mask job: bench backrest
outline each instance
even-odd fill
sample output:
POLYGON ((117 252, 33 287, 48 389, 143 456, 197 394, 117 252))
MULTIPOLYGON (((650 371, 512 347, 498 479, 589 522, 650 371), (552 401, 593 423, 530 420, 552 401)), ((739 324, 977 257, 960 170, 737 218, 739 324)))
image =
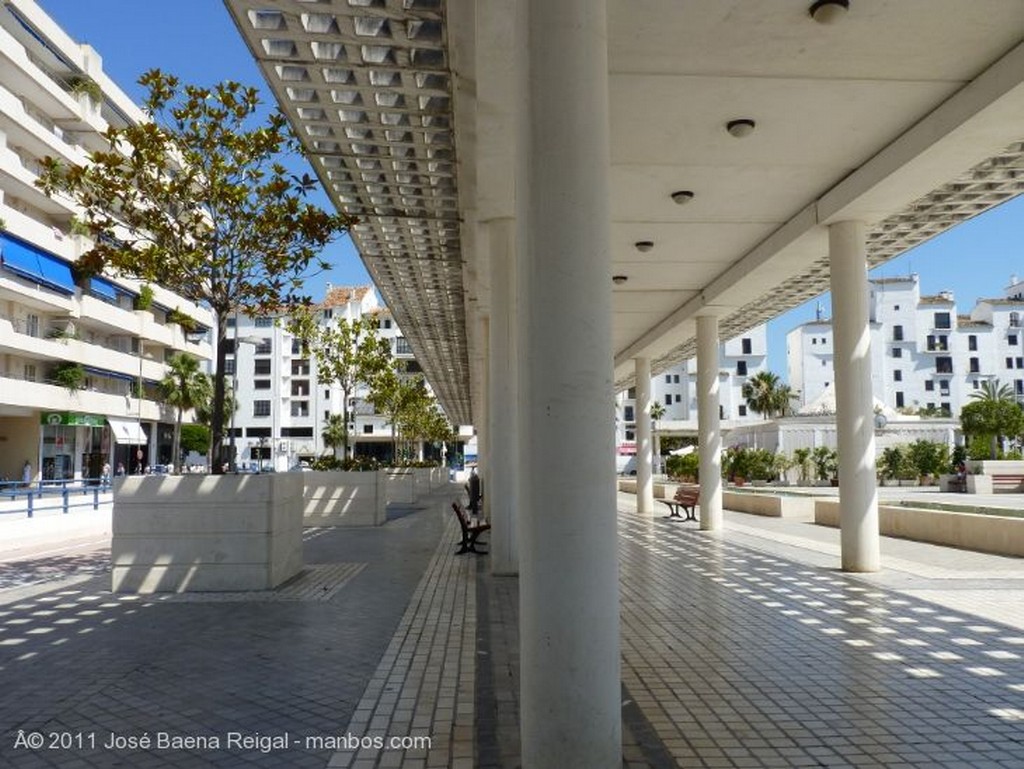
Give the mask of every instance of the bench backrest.
POLYGON ((699 486, 678 486, 675 496, 675 501, 688 503, 693 502, 699 499, 699 486))
POLYGON ((456 514, 463 529, 469 528, 470 523, 469 518, 462 506, 458 501, 452 501, 452 507, 456 514))

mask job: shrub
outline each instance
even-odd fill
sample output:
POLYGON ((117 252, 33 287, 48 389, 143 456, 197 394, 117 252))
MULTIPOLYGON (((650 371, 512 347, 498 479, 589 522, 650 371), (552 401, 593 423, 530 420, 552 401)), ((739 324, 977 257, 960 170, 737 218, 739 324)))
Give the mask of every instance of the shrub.
POLYGON ((689 480, 695 482, 699 481, 699 456, 697 452, 692 452, 685 455, 672 455, 667 458, 666 463, 666 470, 669 477, 675 479, 680 479, 689 480))

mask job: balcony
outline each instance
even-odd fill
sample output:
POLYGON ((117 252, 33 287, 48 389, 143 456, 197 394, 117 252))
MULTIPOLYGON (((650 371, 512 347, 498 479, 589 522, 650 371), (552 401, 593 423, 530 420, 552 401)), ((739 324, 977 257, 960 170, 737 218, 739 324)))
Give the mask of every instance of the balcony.
MULTIPOLYGON (((23 378, 8 376, 9 372, 0 372, 0 389, 4 394, 4 406, 43 411, 71 411, 125 417, 140 417, 140 405, 138 399, 126 397, 124 393, 112 393, 88 390, 70 391, 64 387, 39 381, 27 382, 23 378)), ((157 401, 143 400, 141 404, 141 419, 145 421, 170 421, 174 418, 169 409, 157 401)))
POLYGON ((31 153, 40 157, 49 155, 58 157, 66 162, 84 166, 88 160, 86 152, 80 147, 71 143, 65 139, 63 131, 57 125, 50 126, 28 112, 21 99, 0 85, 0 113, 5 119, 0 122, 6 129, 9 143, 22 145, 31 153))

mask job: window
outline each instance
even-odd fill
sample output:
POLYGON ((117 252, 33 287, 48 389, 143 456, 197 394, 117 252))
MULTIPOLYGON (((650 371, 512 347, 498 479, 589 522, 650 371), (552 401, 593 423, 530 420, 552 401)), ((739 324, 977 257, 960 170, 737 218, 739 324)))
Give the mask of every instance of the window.
POLYGON ((1005 360, 1005 366, 1008 370, 1013 368, 1013 358, 1008 356, 1005 360))
POLYGON ((363 427, 363 434, 372 434, 373 432, 373 425, 371 424, 364 424, 363 427))
POLYGON ((330 398, 330 391, 328 390, 324 390, 324 400, 329 400, 330 398))
POLYGON ((975 379, 972 384, 973 385, 973 389, 976 390, 980 389, 980 385, 979 380, 975 379))
POLYGON ((272 339, 268 338, 263 338, 255 347, 255 355, 268 355, 272 353, 272 339))
POLYGON ((35 364, 25 364, 23 368, 23 377, 25 381, 33 382, 37 381, 37 370, 35 364))
POLYGON ((977 346, 977 335, 968 335, 968 347, 969 351, 977 351, 978 347, 977 346))
POLYGON ((323 418, 326 423, 329 420, 331 412, 328 410, 324 410, 323 414, 323 418))
POLYGON ((900 309, 900 305, 899 304, 895 304, 894 306, 894 310, 897 311, 901 310, 900 309))
POLYGON ((233 376, 235 373, 235 361, 232 357, 225 360, 225 364, 224 371, 226 375, 233 376))
POLYGON ((817 338, 812 337, 811 343, 813 344, 811 345, 817 345, 817 338))
POLYGON ((747 406, 742 404, 738 406, 738 412, 739 416, 746 416, 747 414, 747 406))
POLYGON ((828 363, 826 360, 822 360, 821 362, 821 366, 823 367, 827 366, 827 362, 828 363))
POLYGON ((969 373, 980 373, 980 359, 976 357, 971 357, 969 360, 969 373))
POLYGON ((309 402, 304 400, 302 401, 293 401, 291 404, 291 416, 296 417, 309 417, 309 402))
POLYGON ((904 407, 904 393, 900 391, 895 393, 895 399, 896 407, 900 408, 904 407))
POLYGON ((267 379, 255 379, 254 382, 254 389, 259 390, 267 390, 271 389, 271 380, 267 379))
POLYGON ((270 412, 271 400, 253 400, 253 416, 258 417, 263 417, 270 416, 270 412))
POLYGON ((1024 380, 1018 378, 1015 382, 1015 393, 1019 396, 1024 394, 1024 380))
POLYGON ((933 402, 930 402, 926 403, 926 408, 930 411, 934 410, 935 408, 935 403, 933 402))
POLYGON ((948 396, 949 392, 950 385, 948 380, 941 380, 939 383, 941 393, 948 396))
POLYGON ((322 318, 329 320, 333 318, 333 309, 329 308, 323 310, 322 314, 322 318))
POLYGON ((951 412, 951 404, 948 402, 941 402, 940 405, 940 409, 944 416, 948 416, 951 412))
POLYGON ((395 355, 413 355, 411 347, 407 339, 403 337, 395 337, 395 355))
POLYGON ((719 408, 719 419, 725 419, 725 413, 724 406, 720 405, 719 408))
POLYGON ((741 341, 742 354, 747 355, 752 355, 752 342, 750 338, 743 338, 741 341))
POLYGON ((1017 357, 1015 360, 1015 368, 1020 369, 1024 368, 1024 357, 1017 357))
POLYGON ((296 338, 292 340, 291 347, 291 351, 292 355, 303 355, 307 354, 306 346, 303 344, 302 340, 296 338))
POLYGON ((232 316, 227 317, 226 328, 235 328, 237 324, 235 316, 232 316))
POLYGON ((254 323, 255 327, 260 328, 264 328, 273 327, 273 318, 267 317, 259 317, 254 319, 254 323))
POLYGON ((930 392, 935 390, 934 389, 934 381, 932 380, 926 380, 925 383, 925 390, 930 392))
POLYGON ((904 338, 903 333, 903 325, 894 325, 893 330, 893 341, 903 341, 904 338))
POLYGON ((627 398, 635 401, 636 395, 636 391, 635 387, 630 387, 627 391, 627 398))
POLYGON ((624 406, 624 420, 627 422, 631 422, 635 421, 634 406, 624 406))
POLYGON ((679 384, 680 382, 680 376, 679 374, 675 374, 673 378, 673 380, 675 384, 679 384))
POLYGON ((934 315, 934 328, 939 329, 951 329, 951 317, 949 312, 936 312, 934 315))
POLYGON ((309 376, 310 372, 309 361, 308 359, 300 359, 298 360, 293 360, 291 364, 291 372, 292 376, 309 376))
POLYGON ((682 397, 680 394, 676 394, 675 397, 675 402, 677 403, 681 403, 682 401, 682 397))
POLYGON ((310 393, 310 389, 308 380, 294 380, 291 385, 291 395, 294 397, 298 396, 301 397, 308 397, 310 393))
POLYGON ((1009 346, 1018 346, 1018 336, 1015 334, 1010 334, 1007 341, 1009 346))
POLYGON ((1009 326, 1016 328, 1021 326, 1020 313, 1015 311, 1009 313, 1009 326))
POLYGON ((269 359, 260 359, 254 361, 254 373, 257 375, 270 375, 272 370, 272 361, 269 359))
POLYGON ((670 374, 666 374, 665 377, 665 382, 667 383, 671 383, 671 376, 670 374))
POLYGON ((747 362, 742 360, 737 362, 736 368, 736 372, 738 376, 745 376, 747 373, 747 362))
POLYGON ((281 437, 306 438, 313 438, 313 427, 281 427, 281 437))
MULTIPOLYGON (((236 346, 234 338, 228 338, 224 340, 223 347, 227 355, 231 355, 235 354, 235 350, 236 346)), ((137 353, 137 349, 132 351, 137 353)))
POLYGON ((384 319, 382 323, 382 327, 385 329, 390 329, 392 326, 392 320, 390 319, 384 319))
POLYGON ((953 374, 953 363, 951 357, 943 356, 936 358, 936 369, 937 373, 946 374, 953 374))
POLYGON ((892 358, 901 358, 902 356, 902 348, 892 348, 891 354, 892 353, 892 358))
POLYGON ((668 393, 665 397, 665 405, 667 406, 671 406, 672 402, 672 395, 668 393))
POLYGON ((894 370, 893 374, 893 378, 895 382, 901 382, 902 380, 902 371, 900 370, 894 370))

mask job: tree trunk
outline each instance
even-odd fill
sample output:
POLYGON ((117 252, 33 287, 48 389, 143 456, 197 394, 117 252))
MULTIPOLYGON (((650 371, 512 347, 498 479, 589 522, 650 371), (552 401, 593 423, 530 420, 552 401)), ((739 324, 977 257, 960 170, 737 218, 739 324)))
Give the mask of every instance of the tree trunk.
POLYGON ((174 469, 173 474, 181 474, 180 445, 181 430, 183 418, 183 410, 180 406, 177 410, 177 416, 173 436, 171 461, 174 469))
MULTIPOLYGON (((217 344, 216 361, 214 379, 214 387, 213 410, 211 422, 211 453, 214 458, 211 469, 213 473, 218 475, 224 473, 225 451, 223 444, 224 434, 225 399, 225 387, 224 374, 226 366, 226 314, 215 309, 215 317, 217 344)), ((229 461, 233 462, 234 458, 230 457, 229 461)))
POLYGON ((344 421, 343 430, 343 445, 344 451, 343 456, 345 459, 349 458, 349 408, 348 397, 349 393, 347 388, 342 387, 343 399, 343 417, 344 421))

